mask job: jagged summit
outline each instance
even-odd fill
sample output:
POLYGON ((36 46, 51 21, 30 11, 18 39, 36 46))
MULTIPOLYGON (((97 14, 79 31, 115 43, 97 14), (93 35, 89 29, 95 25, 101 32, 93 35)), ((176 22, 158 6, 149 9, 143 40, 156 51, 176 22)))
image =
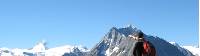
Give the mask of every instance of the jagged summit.
POLYGON ((122 28, 136 28, 134 25, 130 24, 124 27, 122 28))
POLYGON ((125 35, 126 36, 127 36, 134 33, 135 31, 135 33, 142 32, 140 29, 138 29, 132 25, 128 25, 127 27, 120 28, 112 27, 110 31, 111 32, 116 31, 125 35))

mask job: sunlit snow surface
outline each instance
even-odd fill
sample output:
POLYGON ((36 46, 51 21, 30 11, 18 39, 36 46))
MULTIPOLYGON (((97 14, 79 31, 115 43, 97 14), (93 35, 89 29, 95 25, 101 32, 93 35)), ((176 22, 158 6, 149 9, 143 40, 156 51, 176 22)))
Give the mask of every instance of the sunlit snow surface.
POLYGON ((200 48, 199 48, 192 46, 181 46, 184 48, 190 51, 193 55, 198 56, 200 56, 200 48))
POLYGON ((36 56, 34 55, 39 56, 61 56, 65 54, 66 53, 72 53, 78 50, 77 49, 79 50, 77 51, 84 52, 90 51, 86 49, 88 48, 84 48, 83 46, 74 46, 68 45, 60 46, 53 48, 51 48, 47 49, 44 42, 41 42, 39 43, 32 48, 30 49, 22 49, 16 48, 12 49, 6 48, 0 48, 0 56, 36 56))
POLYGON ((193 46, 180 46, 175 42, 168 42, 170 43, 176 46, 176 47, 180 47, 185 49, 191 52, 193 55, 198 56, 200 55, 200 48, 193 46))

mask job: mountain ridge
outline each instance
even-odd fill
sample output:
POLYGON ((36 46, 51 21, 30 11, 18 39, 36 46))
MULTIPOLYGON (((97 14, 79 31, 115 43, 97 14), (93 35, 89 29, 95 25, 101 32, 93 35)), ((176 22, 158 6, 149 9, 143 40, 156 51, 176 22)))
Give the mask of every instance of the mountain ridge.
MULTIPOLYGON (((100 42, 95 45, 92 49, 88 50, 87 48, 78 46, 71 46, 69 45, 61 46, 53 48, 47 48, 45 42, 38 43, 36 46, 30 49, 17 49, 19 48, 14 49, 4 48, 0 48, 0 56, 12 56, 16 55, 23 56, 32 56, 36 55, 43 56, 133 56, 133 51, 137 42, 137 41, 131 38, 135 36, 136 34, 137 36, 139 32, 143 32, 141 30, 136 28, 131 25, 129 25, 129 26, 121 28, 112 27, 109 31, 100 41, 100 42)), ((153 36, 144 34, 145 41, 146 40, 150 42, 155 46, 156 50, 156 56, 194 56, 191 52, 183 48, 176 44, 176 45, 156 36, 153 36)))

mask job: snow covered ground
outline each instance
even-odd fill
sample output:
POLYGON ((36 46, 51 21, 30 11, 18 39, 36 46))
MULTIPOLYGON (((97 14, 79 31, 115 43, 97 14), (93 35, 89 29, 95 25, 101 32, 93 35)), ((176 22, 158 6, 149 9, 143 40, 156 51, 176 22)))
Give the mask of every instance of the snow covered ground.
POLYGON ((190 51, 193 55, 198 56, 200 56, 200 48, 199 48, 192 46, 181 46, 184 48, 190 51))
POLYGON ((30 49, 22 49, 16 48, 12 49, 6 48, 0 48, 0 56, 61 56, 67 53, 81 52, 85 52, 90 51, 88 49, 81 46, 73 46, 69 45, 54 47, 56 48, 51 48, 47 49, 45 42, 41 42, 39 43, 32 48, 30 49))

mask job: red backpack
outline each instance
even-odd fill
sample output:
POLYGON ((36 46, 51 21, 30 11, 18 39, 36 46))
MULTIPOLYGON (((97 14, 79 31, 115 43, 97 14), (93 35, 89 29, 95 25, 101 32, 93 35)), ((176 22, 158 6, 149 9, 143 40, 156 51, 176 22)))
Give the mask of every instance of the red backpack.
POLYGON ((144 51, 143 49, 144 54, 147 54, 151 52, 150 46, 147 41, 144 41, 143 43, 144 51))
POLYGON ((153 45, 149 42, 144 40, 143 45, 144 50, 143 51, 143 56, 155 56, 156 52, 156 51, 153 45))

